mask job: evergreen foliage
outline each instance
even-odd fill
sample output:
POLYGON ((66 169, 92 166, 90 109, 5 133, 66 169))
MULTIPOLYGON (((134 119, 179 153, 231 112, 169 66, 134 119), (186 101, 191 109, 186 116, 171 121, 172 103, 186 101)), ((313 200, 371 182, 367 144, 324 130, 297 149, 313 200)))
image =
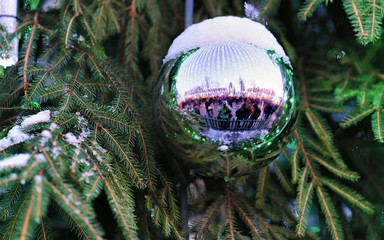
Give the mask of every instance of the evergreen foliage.
MULTIPOLYGON (((384 3, 380 0, 356 1, 305 0, 301 5, 296 1, 263 0, 251 2, 260 10, 260 18, 280 40, 292 61, 301 96, 300 118, 291 142, 275 161, 256 172, 252 167, 253 156, 247 159, 234 153, 222 153, 211 173, 202 175, 190 169, 182 155, 172 154, 156 133, 155 121, 168 126, 177 126, 177 122, 172 115, 161 115, 160 119, 151 118, 154 104, 164 104, 152 100, 152 88, 171 40, 183 31, 184 2, 171 0, 62 0, 52 1, 20 0, 20 22, 15 32, 7 33, 1 27, 0 48, 4 51, 8 48, 10 39, 20 36, 19 62, 1 71, 0 94, 0 233, 1 239, 184 239, 188 236, 200 239, 379 239, 383 232, 383 225, 384 193, 381 188, 383 170, 377 153, 382 153, 384 138, 383 86, 381 25, 384 14, 384 3), (362 140, 371 145, 357 154, 347 151, 352 146, 363 146, 362 140), (186 204, 181 192, 187 186, 189 200, 186 204), (316 36, 318 29, 323 37, 316 36)), ((195 1, 194 22, 221 15, 243 16, 243 1, 195 1)), ((204 149, 190 149, 203 160, 204 149)))

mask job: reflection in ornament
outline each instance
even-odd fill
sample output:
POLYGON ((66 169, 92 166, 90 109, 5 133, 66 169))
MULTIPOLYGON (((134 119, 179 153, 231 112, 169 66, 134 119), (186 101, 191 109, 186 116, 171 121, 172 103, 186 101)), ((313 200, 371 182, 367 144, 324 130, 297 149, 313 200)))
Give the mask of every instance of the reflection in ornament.
POLYGON ((209 140, 226 143, 232 143, 251 138, 260 138, 267 135, 275 120, 281 116, 283 107, 286 103, 288 91, 288 76, 282 72, 281 67, 278 60, 274 60, 265 50, 247 43, 231 43, 206 46, 193 50, 182 58, 173 80, 175 82, 173 90, 177 104, 182 111, 195 113, 201 116, 201 126, 206 128, 201 130, 201 134, 209 140))
POLYGON ((229 17, 218 17, 191 26, 174 41, 164 61, 161 72, 155 87, 155 116, 159 121, 159 128, 171 143, 173 148, 182 149, 191 157, 191 161, 198 162, 200 158, 209 158, 221 151, 228 151, 245 156, 250 153, 256 161, 256 167, 264 166, 272 159, 278 155, 287 142, 296 120, 297 113, 296 109, 297 103, 289 60, 271 33, 260 24, 245 18, 229 17), (207 33, 210 29, 214 29, 219 37, 207 33), (254 31, 258 31, 260 36, 256 40, 254 31), (200 157, 203 151, 207 152, 207 156, 200 157), (250 32, 244 33, 240 30, 245 28, 250 32), (247 40, 248 33, 254 37, 247 40), (227 27, 234 23, 233 29, 227 27), (226 34, 230 38, 224 40, 226 34))

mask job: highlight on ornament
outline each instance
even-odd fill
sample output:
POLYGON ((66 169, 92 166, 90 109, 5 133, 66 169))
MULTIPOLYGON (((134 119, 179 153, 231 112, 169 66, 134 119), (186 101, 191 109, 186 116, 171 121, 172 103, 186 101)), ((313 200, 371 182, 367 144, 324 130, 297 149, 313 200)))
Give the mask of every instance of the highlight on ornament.
MULTIPOLYGON (((233 146, 243 142, 252 142, 252 146, 260 146, 270 141, 276 141, 276 145, 288 136, 296 118, 297 95, 295 95, 290 62, 284 51, 275 38, 263 25, 246 18, 229 16, 212 18, 191 26, 175 39, 171 46, 165 59, 159 79, 160 89, 159 97, 165 101, 168 105, 167 109, 182 122, 192 124, 198 133, 192 129, 185 128, 195 139, 233 146)), ((166 131, 171 132, 173 128, 166 131)))

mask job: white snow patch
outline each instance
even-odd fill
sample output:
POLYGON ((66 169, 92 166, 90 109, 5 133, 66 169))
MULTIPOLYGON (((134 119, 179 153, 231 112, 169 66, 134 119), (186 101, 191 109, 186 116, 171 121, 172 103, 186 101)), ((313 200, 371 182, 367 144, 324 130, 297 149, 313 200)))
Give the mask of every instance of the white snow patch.
POLYGON ((52 131, 53 131, 59 128, 57 124, 55 123, 51 123, 50 127, 48 128, 52 131))
POLYGON ((17 179, 18 177, 16 173, 12 173, 9 175, 9 179, 17 179))
POLYGON ((90 129, 87 128, 86 130, 84 129, 82 129, 82 132, 80 134, 79 139, 81 139, 81 141, 84 141, 88 136, 91 132, 90 133, 90 129))
POLYGON ((44 3, 42 6, 42 10, 45 12, 55 9, 58 7, 56 1, 52 1, 53 0, 49 1, 43 1, 44 3))
POLYGON ((44 154, 43 153, 39 153, 34 155, 35 159, 39 162, 45 162, 46 160, 46 158, 44 154))
POLYGON ((60 148, 62 147, 54 147, 52 150, 53 157, 56 158, 60 155, 62 149, 60 148))
POLYGON ((41 146, 44 146, 48 141, 48 140, 52 138, 52 136, 51 132, 47 130, 43 130, 41 134, 42 138, 41 137, 40 142, 41 146))
POLYGON ((42 137, 50 139, 51 137, 52 139, 52 135, 51 132, 47 130, 43 130, 41 134, 42 136, 42 137))
POLYGON ((31 115, 25 119, 24 120, 21 124, 21 127, 24 128, 38 123, 49 122, 50 120, 50 110, 44 110, 46 111, 42 111, 34 115, 31 115))
POLYGON ((278 58, 282 58, 285 63, 291 66, 288 56, 285 53, 282 47, 270 31, 263 25, 250 19, 233 16, 220 16, 189 26, 186 30, 175 39, 170 47, 168 52, 163 61, 164 63, 197 47, 201 47, 207 45, 235 42, 246 42, 267 50, 272 50, 276 52, 278 58))
POLYGON ((254 20, 258 20, 260 17, 260 11, 251 4, 245 2, 244 5, 244 9, 245 15, 249 18, 254 20))
POLYGON ((217 149, 220 151, 225 151, 229 149, 229 146, 225 145, 221 145, 223 146, 219 146, 217 149))
POLYGON ((13 155, 13 156, 5 158, 2 160, 0 160, 0 170, 11 168, 20 168, 26 166, 28 161, 30 158, 30 154, 27 154, 23 153, 21 154, 13 155))
POLYGON ((31 136, 25 133, 20 130, 20 126, 18 125, 16 125, 10 130, 7 137, 9 137, 13 142, 15 144, 26 141, 27 140, 31 138, 31 136))
POLYGON ((241 131, 228 131, 218 130, 211 128, 206 129, 208 130, 201 131, 201 135, 205 137, 209 140, 215 142, 226 145, 232 145, 233 147, 233 143, 234 143, 251 139, 260 139, 264 136, 265 136, 270 132, 266 129, 247 130, 241 131))
POLYGON ((82 132, 81 132, 79 137, 77 137, 71 132, 69 132, 64 135, 66 139, 67 142, 75 146, 77 146, 82 142, 84 142, 86 138, 87 138, 90 133, 90 130, 88 129, 82 129, 82 132))
POLYGON ((80 164, 81 163, 82 163, 88 166, 90 166, 91 165, 89 161, 84 158, 82 158, 78 160, 80 164))
POLYGON ((10 138, 6 137, 2 139, 0 139, 0 151, 2 151, 7 148, 13 145, 12 142, 12 140, 10 138))
POLYGON ((73 34, 74 39, 75 38, 77 38, 78 41, 81 42, 85 39, 84 38, 83 36, 79 34, 80 35, 76 34, 73 34))
POLYGON ((347 222, 351 222, 353 215, 353 214, 352 210, 348 207, 344 205, 342 208, 344 214, 346 218, 347 222))
POLYGON ((80 153, 80 148, 76 148, 74 151, 74 152, 77 157, 80 153))
POLYGON ((34 178, 35 184, 35 188, 37 192, 41 192, 42 191, 41 186, 40 186, 43 180, 43 176, 39 175, 36 175, 34 178))
POLYGON ((19 125, 16 125, 9 131, 7 137, 0 139, 0 151, 2 151, 12 146, 25 141, 33 137, 21 131, 19 125))
POLYGON ((69 132, 64 135, 65 137, 67 142, 75 146, 77 146, 81 141, 71 132, 69 132))
POLYGON ((87 184, 88 182, 89 184, 89 178, 93 176, 94 174, 95 176, 95 173, 92 169, 91 171, 85 172, 83 173, 80 179, 80 181, 81 181, 85 180, 87 184))
POLYGON ((102 152, 102 153, 106 153, 107 151, 107 150, 101 147, 96 141, 92 141, 92 142, 98 150, 102 152))
POLYGON ((73 170, 70 170, 74 173, 76 169, 75 170, 76 166, 76 161, 73 161, 71 165, 71 169, 73 170))
MULTIPOLYGON (((103 159, 97 151, 92 147, 90 147, 91 150, 93 155, 95 156, 98 161, 103 161, 103 159)), ((95 143, 97 142, 92 142, 95 143)), ((97 144, 96 147, 97 149, 97 144)))

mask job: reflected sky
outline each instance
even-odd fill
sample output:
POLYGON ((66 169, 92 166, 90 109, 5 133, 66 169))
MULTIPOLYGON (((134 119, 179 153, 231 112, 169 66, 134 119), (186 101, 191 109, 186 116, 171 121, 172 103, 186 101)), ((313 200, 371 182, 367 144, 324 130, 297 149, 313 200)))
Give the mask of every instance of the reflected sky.
POLYGON ((284 92, 285 79, 282 76, 280 68, 265 50, 253 45, 246 43, 228 43, 226 44, 204 46, 189 55, 180 66, 178 71, 175 89, 177 101, 179 103, 189 98, 210 96, 213 93, 218 96, 223 95, 228 95, 228 92, 233 95, 245 96, 254 94, 260 94, 260 92, 274 92, 268 96, 273 102, 283 102, 286 98, 286 92, 284 92), (256 93, 251 89, 262 89, 256 93))

